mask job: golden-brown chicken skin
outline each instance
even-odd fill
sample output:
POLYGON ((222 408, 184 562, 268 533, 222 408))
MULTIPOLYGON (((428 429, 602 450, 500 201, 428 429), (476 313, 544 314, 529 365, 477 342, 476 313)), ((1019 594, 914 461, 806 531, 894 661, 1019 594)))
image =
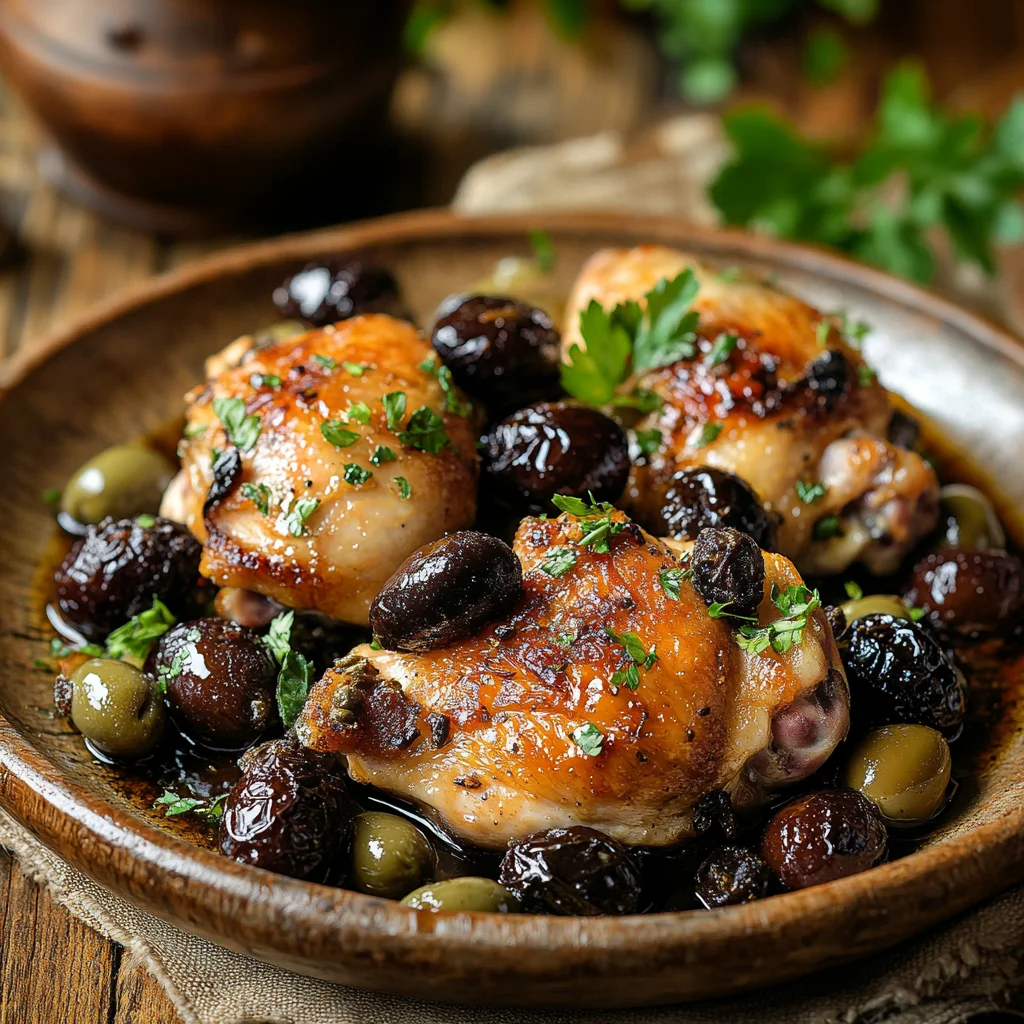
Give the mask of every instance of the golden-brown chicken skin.
POLYGON ((673 278, 690 265, 701 284, 692 308, 700 312, 698 356, 647 373, 637 383, 662 397, 663 407, 647 417, 638 427, 661 430, 663 445, 634 471, 624 503, 641 522, 655 526, 665 489, 674 472, 703 464, 732 472, 745 479, 780 520, 778 548, 806 572, 839 572, 858 559, 879 574, 893 571, 913 544, 936 524, 939 486, 933 469, 917 454, 887 441, 893 409, 889 396, 830 318, 781 290, 747 277, 717 273, 686 253, 653 245, 627 250, 602 250, 588 260, 576 282, 567 307, 564 352, 582 341, 579 334, 579 314, 593 298, 606 308, 628 299, 639 300, 663 278, 673 278), (716 365, 712 350, 715 339, 728 333, 739 339, 730 355, 716 365), (825 494, 805 503, 797 489, 797 484, 825 483, 825 494), (830 528, 815 527, 823 519, 830 528))
POLYGON ((473 522, 476 508, 476 418, 461 395, 445 392, 435 374, 421 367, 433 351, 412 326, 384 315, 367 315, 248 351, 236 366, 225 362, 219 374, 189 396, 187 424, 181 447, 182 472, 165 497, 164 513, 185 523, 204 545, 200 571, 221 587, 246 588, 293 608, 312 609, 348 623, 366 624, 369 605, 385 580, 414 549, 473 522), (244 427, 239 443, 241 470, 232 476, 224 495, 214 500, 213 455, 231 444, 214 406, 217 399, 240 399, 246 416, 258 419, 258 437, 247 451, 244 427), (389 423, 383 396, 401 393, 402 412, 389 423), (411 424, 410 420, 421 409, 430 409, 411 424), (427 424, 428 436, 414 428, 427 424))
MULTIPOLYGON (((835 644, 821 610, 813 612, 801 642, 784 654, 743 652, 735 641, 734 623, 713 617, 685 578, 674 598, 662 585, 662 573, 681 569, 673 551, 615 512, 612 519, 627 524, 604 555, 580 544, 584 529, 575 517, 523 520, 514 543, 524 571, 524 595, 510 616, 456 645, 420 655, 359 647, 315 684, 297 727, 301 741, 315 749, 346 754, 351 777, 435 810, 451 830, 470 842, 493 848, 543 828, 587 824, 632 844, 668 845, 691 834, 693 803, 707 790, 725 788, 739 807, 760 803, 769 791, 812 772, 843 737, 848 724, 848 692, 835 644), (636 634, 645 657, 639 666, 610 632, 636 634), (563 576, 550 575, 552 554, 574 552, 577 561, 563 576), (620 674, 632 663, 636 670, 636 689, 620 674)), ((801 582, 789 560, 768 553, 766 595, 758 613, 765 624, 780 614, 768 596, 771 582, 783 588, 801 582)))

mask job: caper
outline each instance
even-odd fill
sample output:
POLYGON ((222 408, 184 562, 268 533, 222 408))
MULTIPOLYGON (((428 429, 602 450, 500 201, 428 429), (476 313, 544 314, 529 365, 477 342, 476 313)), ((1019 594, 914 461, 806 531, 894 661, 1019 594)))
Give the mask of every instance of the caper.
POLYGON ((355 818, 350 877, 354 888, 365 893, 392 899, 399 899, 424 883, 432 872, 434 857, 430 844, 421 831, 404 818, 385 812, 365 812, 355 818))
POLYGON ((887 819, 900 822, 917 822, 929 818, 942 807, 950 777, 951 761, 948 743, 939 732, 926 726, 914 724, 894 724, 878 728, 869 733, 854 750, 847 769, 846 783, 872 800, 887 819))
POLYGON ((513 913, 519 911, 519 904, 515 897, 496 881, 482 877, 465 876, 427 884, 416 889, 401 900, 402 905, 433 912, 442 911, 475 911, 499 913, 513 913))
POLYGON ((165 457, 153 450, 138 444, 121 444, 104 450, 82 465, 67 482, 62 497, 62 511, 80 524, 96 524, 108 517, 116 519, 128 518, 143 513, 157 513, 163 492, 174 475, 174 468, 165 457))
POLYGON ((160 742, 165 728, 166 711, 153 680, 136 667, 126 662, 111 659, 95 658, 82 663, 71 675, 71 718, 77 728, 101 752, 116 758, 139 758, 151 753, 160 742))
POLYGON ((943 546, 967 550, 1001 549, 1006 547, 1006 535, 991 502, 983 493, 976 488, 962 484, 952 484, 940 488, 941 517, 945 534, 943 546))
POLYGON ((857 620, 869 614, 878 613, 889 615, 899 619, 909 620, 910 616, 906 606, 902 599, 894 595, 877 594, 845 602, 840 606, 848 626, 857 620))

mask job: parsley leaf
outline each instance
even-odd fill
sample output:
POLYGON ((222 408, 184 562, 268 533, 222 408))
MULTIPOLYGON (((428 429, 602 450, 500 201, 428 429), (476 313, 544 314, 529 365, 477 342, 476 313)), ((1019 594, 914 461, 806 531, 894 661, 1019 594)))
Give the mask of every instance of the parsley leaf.
POLYGON ((213 401, 213 408, 231 443, 244 452, 253 449, 261 431, 260 420, 258 416, 246 414, 245 402, 240 398, 215 397, 213 401))
POLYGON ((263 639, 263 643, 271 653, 279 665, 283 662, 285 656, 290 649, 290 637, 294 619, 294 611, 289 610, 276 616, 270 623, 267 634, 263 639))
POLYGON ((854 581, 846 581, 844 584, 844 589, 849 599, 855 601, 861 600, 864 595, 861 586, 854 581))
POLYGON ((604 627, 604 632, 613 640, 624 648, 625 656, 630 659, 630 664, 620 668, 613 673, 611 680, 613 687, 623 685, 634 691, 638 689, 640 681, 639 668, 650 669, 658 659, 654 645, 649 651, 645 651, 641 640, 635 632, 627 632, 620 635, 608 627, 604 627))
POLYGON ((350 402, 345 414, 348 421, 354 420, 366 426, 370 422, 371 414, 371 409, 365 402, 359 401, 357 402, 350 402))
POLYGON ((252 373, 249 379, 250 386, 257 390, 264 386, 274 389, 279 389, 282 384, 281 377, 272 374, 252 373))
POLYGON ((749 653, 757 655, 762 653, 770 647, 777 653, 784 654, 793 646, 801 643, 811 614, 821 606, 820 597, 817 590, 812 591, 803 585, 791 585, 781 592, 774 582, 771 588, 771 598, 782 617, 764 626, 745 624, 740 626, 735 636, 738 646, 749 653))
POLYGON ((860 363, 857 368, 857 374, 858 382, 861 387, 868 387, 876 379, 877 375, 876 371, 871 367, 865 363, 860 363))
POLYGON ((144 529, 151 529, 156 523, 156 519, 153 515, 146 513, 135 516, 135 524, 144 529))
POLYGON ((610 551, 609 540, 623 531, 628 524, 628 520, 613 520, 614 507, 608 503, 595 501, 591 495, 589 503, 572 496, 556 495, 550 500, 558 509, 583 520, 583 533, 579 542, 581 546, 592 547, 595 552, 604 554, 610 551))
POLYGON ((350 447, 360 439, 359 433, 346 429, 341 420, 328 420, 320 423, 320 432, 324 439, 330 444, 338 448, 350 447))
POLYGON ((62 493, 60 489, 55 487, 45 489, 41 493, 41 498, 44 504, 51 507, 55 507, 61 502, 62 493))
POLYGON ((714 442, 722 432, 724 424, 720 423, 714 423, 708 422, 703 425, 700 430, 694 433, 690 442, 694 449, 700 449, 714 442))
POLYGON ((320 505, 320 498, 301 498, 295 501, 285 518, 285 525, 291 535, 295 537, 302 537, 306 532, 306 522, 313 514, 320 505))
POLYGON ((726 363, 738 345, 740 339, 735 333, 720 333, 714 341, 710 350, 704 359, 704 365, 710 369, 726 363))
POLYGON ((538 269, 545 273, 551 272, 555 264, 555 253, 552 240, 548 232, 541 229, 534 229, 529 232, 529 239, 533 252, 534 261, 538 269))
POLYGON ((671 600, 678 600, 682 582, 692 577, 692 571, 688 569, 676 568, 670 568, 659 572, 659 581, 664 594, 671 600))
POLYGON ((435 454, 439 453, 443 448, 452 444, 446 432, 443 420, 434 410, 427 406, 422 406, 412 414, 405 429, 398 433, 399 441, 405 446, 435 454))
POLYGON ((397 457, 394 451, 389 447, 377 445, 368 460, 375 466, 379 466, 383 463, 396 460, 397 457))
POLYGON ((327 370, 330 371, 337 367, 337 361, 332 357, 320 354, 312 354, 311 359, 327 370))
POLYGON ((187 424, 182 432, 185 439, 196 439, 201 437, 206 433, 207 425, 199 423, 197 424, 187 424))
POLYGON ((797 480, 795 487, 800 501, 805 504, 811 504, 818 501, 824 497, 827 492, 827 486, 821 482, 817 482, 809 483, 802 480, 797 480))
POLYGON ((264 515, 268 515, 270 503, 271 493, 269 487, 265 484, 261 483, 255 484, 248 482, 243 484, 240 490, 243 497, 253 502, 257 509, 264 515))
POLYGON ((448 367, 442 365, 437 372, 437 378, 445 397, 444 410, 459 416, 468 417, 472 411, 472 404, 462 400, 453 382, 451 371, 448 367))
POLYGON ((371 368, 368 364, 363 364, 352 362, 343 362, 343 368, 350 374, 355 377, 361 377, 367 370, 371 368))
POLYGON ((282 660, 277 685, 276 697, 281 720, 286 728, 291 727, 301 712, 314 679, 314 666, 310 661, 296 651, 289 650, 282 660))
POLYGON ((823 517, 816 522, 813 529, 813 538, 818 541, 824 541, 842 535, 841 524, 839 516, 834 514, 823 517))
POLYGON ((652 454, 657 451, 663 441, 663 436, 660 430, 652 428, 653 429, 639 430, 635 431, 635 435, 640 454, 646 456, 652 454))
POLYGON ((372 471, 366 469, 355 463, 347 463, 344 468, 344 474, 343 478, 346 483, 355 486, 360 486, 368 481, 373 476, 372 471))
POLYGON ((397 490, 400 500, 408 500, 411 495, 412 490, 410 482, 403 476, 396 476, 392 482, 397 490))
POLYGON ((154 597, 151 608, 136 615, 132 619, 109 634, 106 643, 107 656, 115 659, 129 656, 139 659, 145 659, 158 638, 168 631, 176 623, 176 618, 158 598, 154 597))
POLYGON ((568 548, 557 548, 550 553, 541 567, 543 572, 552 577, 557 578, 563 577, 577 564, 578 556, 576 552, 568 548))
POLYGON ((387 428, 393 432, 397 432, 406 412, 407 400, 406 394, 400 390, 383 395, 381 400, 385 411, 387 428))
POLYGON ((165 817, 173 817, 190 812, 209 821, 222 817, 228 793, 223 793, 208 801, 190 796, 183 797, 171 790, 165 790, 161 797, 157 798, 153 805, 154 809, 164 808, 165 817))
POLYGON ((587 722, 573 730, 571 734, 572 740, 585 756, 597 757, 603 749, 604 734, 592 723, 587 722))

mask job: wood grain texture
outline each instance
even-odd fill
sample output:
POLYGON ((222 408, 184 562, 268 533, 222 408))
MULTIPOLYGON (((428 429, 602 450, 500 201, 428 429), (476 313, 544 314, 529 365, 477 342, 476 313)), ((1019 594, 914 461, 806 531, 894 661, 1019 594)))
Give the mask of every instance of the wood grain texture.
POLYGON ((680 245, 718 262, 778 275, 780 282, 828 309, 844 306, 875 324, 866 358, 881 374, 966 446, 1001 485, 1006 506, 1024 504, 1024 479, 1006 433, 1024 413, 1024 352, 1013 339, 935 296, 834 256, 736 233, 700 232, 660 218, 563 216, 462 219, 434 211, 246 246, 148 283, 135 295, 99 307, 68 331, 0 371, 10 388, 0 402, 0 444, 8 455, 7 486, 0 498, 0 649, 0 801, 67 859, 146 910, 237 950, 319 977, 422 997, 603 1007, 698 998, 782 979, 889 946, 958 912, 1024 875, 1024 810, 1021 800, 1024 734, 1008 727, 965 812, 914 855, 837 883, 728 910, 619 919, 569 919, 468 914, 423 915, 354 893, 269 876, 186 844, 126 799, 115 774, 90 761, 77 737, 52 716, 48 677, 28 669, 46 635, 30 613, 32 572, 51 525, 36 496, 40 487, 57 484, 95 449, 155 427, 180 409, 181 393, 199 376, 203 356, 227 339, 275 318, 268 299, 273 283, 311 257, 356 248, 394 270, 415 313, 425 319, 442 295, 480 277, 497 257, 527 250, 527 228, 549 229, 559 256, 554 288, 564 290, 586 256, 599 246, 650 241, 680 245), (949 397, 965 378, 985 401, 968 406, 949 397), (89 416, 73 400, 88 379, 89 416))

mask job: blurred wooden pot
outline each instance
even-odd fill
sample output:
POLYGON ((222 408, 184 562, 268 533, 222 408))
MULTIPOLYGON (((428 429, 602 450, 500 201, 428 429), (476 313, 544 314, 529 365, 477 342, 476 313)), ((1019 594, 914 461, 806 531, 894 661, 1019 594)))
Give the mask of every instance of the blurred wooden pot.
POLYGON ((388 95, 401 61, 401 34, 409 0, 286 0, 0 0, 0 70, 47 127, 56 143, 43 165, 62 187, 107 214, 149 229, 180 232, 220 226, 268 195, 282 179, 349 139, 355 152, 367 153, 364 133, 384 123, 388 95))

